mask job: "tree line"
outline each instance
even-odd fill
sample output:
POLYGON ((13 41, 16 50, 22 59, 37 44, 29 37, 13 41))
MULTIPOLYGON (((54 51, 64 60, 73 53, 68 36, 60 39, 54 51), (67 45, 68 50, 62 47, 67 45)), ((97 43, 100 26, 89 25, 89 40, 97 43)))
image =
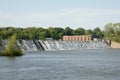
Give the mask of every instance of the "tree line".
POLYGON ((11 27, 4 27, 0 28, 0 39, 8 39, 11 35, 16 34, 18 40, 19 39, 23 39, 27 40, 36 39, 45 40, 45 38, 52 38, 56 40, 62 39, 62 36, 67 35, 91 35, 100 36, 98 37, 103 38, 104 36, 103 31, 98 27, 94 28, 93 30, 89 29, 85 30, 84 28, 80 27, 79 27, 76 29, 72 29, 69 27, 64 28, 58 27, 51 27, 47 28, 39 27, 40 28, 34 27, 21 28, 11 27))
POLYGON ((120 42, 120 23, 109 23, 104 26, 104 30, 102 30, 98 27, 94 28, 93 30, 91 29, 85 29, 81 27, 76 28, 78 29, 73 29, 69 27, 64 28, 58 27, 51 27, 47 28, 39 27, 32 27, 22 28, 10 27, 12 26, 8 27, 0 27, 0 39, 7 39, 14 34, 16 34, 18 40, 19 39, 23 39, 27 40, 36 39, 45 40, 45 38, 52 38, 56 40, 63 39, 61 38, 65 35, 90 35, 97 36, 101 38, 105 38, 110 39, 115 41, 120 42))

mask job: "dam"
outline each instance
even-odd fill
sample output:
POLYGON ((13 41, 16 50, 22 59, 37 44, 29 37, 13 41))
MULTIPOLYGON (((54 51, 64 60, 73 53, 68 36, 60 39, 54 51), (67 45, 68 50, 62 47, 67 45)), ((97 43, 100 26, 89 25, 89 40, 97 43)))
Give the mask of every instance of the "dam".
MULTIPOLYGON (((17 45, 20 46, 23 51, 51 51, 66 50, 74 50, 89 49, 103 49, 110 48, 108 44, 104 41, 92 41, 94 40, 88 41, 64 41, 60 40, 46 39, 45 41, 39 40, 17 40, 17 45)), ((0 50, 2 50, 2 46, 5 45, 7 45, 6 42, 7 44, 7 40, 0 40, 0 50)))

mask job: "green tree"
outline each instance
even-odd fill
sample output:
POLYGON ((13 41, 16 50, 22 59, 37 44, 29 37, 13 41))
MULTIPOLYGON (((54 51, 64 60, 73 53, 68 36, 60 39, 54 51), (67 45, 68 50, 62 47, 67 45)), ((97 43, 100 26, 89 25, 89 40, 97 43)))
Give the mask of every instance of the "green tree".
POLYGON ((120 35, 120 23, 115 23, 114 26, 114 35, 120 35))
POLYGON ((89 29, 85 31, 85 34, 90 35, 94 34, 92 33, 94 32, 90 29, 89 29))
POLYGON ((103 31, 98 27, 96 27, 93 31, 93 35, 95 36, 99 36, 101 38, 105 37, 104 36, 103 31))
POLYGON ((46 40, 44 39, 49 37, 49 35, 48 31, 42 31, 44 32, 40 32, 39 39, 42 40, 46 40))
POLYGON ((78 28, 74 31, 74 35, 84 35, 85 33, 85 29, 82 28, 78 28))
POLYGON ((73 35, 73 31, 70 27, 66 27, 63 32, 64 35, 73 35))
POLYGON ((110 23, 108 24, 106 24, 104 28, 105 37, 108 39, 110 39, 114 41, 120 42, 120 23, 114 23, 116 24, 110 23))
POLYGON ((113 35, 115 31, 114 30, 114 24, 112 23, 108 23, 110 24, 106 24, 104 28, 104 32, 106 37, 109 38, 113 35))

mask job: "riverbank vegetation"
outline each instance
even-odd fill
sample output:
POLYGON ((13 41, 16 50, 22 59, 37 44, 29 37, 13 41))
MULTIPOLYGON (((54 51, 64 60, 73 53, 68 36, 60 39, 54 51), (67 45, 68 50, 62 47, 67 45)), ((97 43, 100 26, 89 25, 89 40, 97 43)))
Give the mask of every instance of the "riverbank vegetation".
POLYGON ((120 23, 114 23, 116 24, 110 23, 108 24, 106 24, 104 28, 105 37, 110 40, 115 41, 120 43, 120 23))
POLYGON ((1 53, 0 51, 0 56, 19 56, 23 55, 22 51, 19 46, 16 45, 17 40, 16 39, 16 35, 14 33, 8 40, 7 44, 8 45, 4 46, 3 50, 4 49, 1 53))

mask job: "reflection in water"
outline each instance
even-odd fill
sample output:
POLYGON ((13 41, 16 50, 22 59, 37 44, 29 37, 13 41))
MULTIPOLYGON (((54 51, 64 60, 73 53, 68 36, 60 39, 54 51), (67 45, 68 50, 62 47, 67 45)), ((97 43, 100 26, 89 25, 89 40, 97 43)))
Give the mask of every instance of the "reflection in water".
POLYGON ((120 50, 118 49, 109 49, 105 50, 90 50, 66 51, 60 51, 42 52, 26 52, 26 55, 25 55, 21 57, 14 57, 8 58, 4 57, 0 57, 0 80, 119 80, 120 78, 120 53, 119 55, 120 50))
POLYGON ((7 59, 10 60, 15 60, 16 57, 12 56, 7 56, 7 59))

